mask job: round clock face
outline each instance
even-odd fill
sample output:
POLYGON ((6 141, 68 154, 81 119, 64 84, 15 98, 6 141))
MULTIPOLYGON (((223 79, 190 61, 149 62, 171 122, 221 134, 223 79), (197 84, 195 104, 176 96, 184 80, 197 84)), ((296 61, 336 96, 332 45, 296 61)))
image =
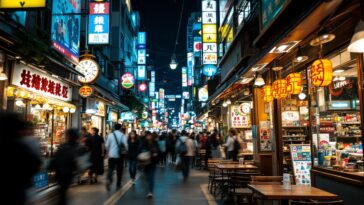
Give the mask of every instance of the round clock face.
POLYGON ((82 83, 90 83, 94 82, 97 78, 99 74, 99 67, 97 63, 93 60, 89 59, 84 59, 79 62, 78 66, 76 66, 76 70, 83 74, 86 77, 78 76, 78 80, 82 83))
POLYGON ((246 114, 250 112, 250 105, 247 103, 243 103, 245 104, 242 104, 240 108, 241 112, 242 112, 246 114))

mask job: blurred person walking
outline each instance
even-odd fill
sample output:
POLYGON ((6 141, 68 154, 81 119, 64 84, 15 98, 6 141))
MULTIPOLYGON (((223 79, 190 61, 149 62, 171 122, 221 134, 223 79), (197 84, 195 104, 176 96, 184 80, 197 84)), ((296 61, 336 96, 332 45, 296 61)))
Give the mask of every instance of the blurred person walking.
POLYGON ((127 137, 121 132, 121 128, 122 128, 121 124, 116 124, 114 128, 114 131, 108 135, 106 142, 106 148, 108 156, 108 169, 106 187, 107 190, 110 191, 110 187, 113 181, 113 172, 116 167, 117 175, 117 177, 116 186, 118 190, 121 186, 121 182, 122 178, 123 166, 126 153, 127 155, 128 148, 127 137))
POLYGON ((27 204, 27 193, 33 184, 33 176, 39 171, 41 166, 40 151, 35 144, 35 140, 31 139, 33 132, 32 127, 17 114, 13 113, 0 113, 0 128, 1 132, 0 137, 0 159, 2 164, 7 166, 0 169, 0 176, 3 176, 1 182, 2 189, 1 194, 1 200, 5 202, 11 202, 11 204, 22 205, 27 204))
POLYGON ((232 159, 233 161, 237 161, 237 151, 239 150, 236 150, 236 142, 240 143, 237 140, 237 131, 234 129, 232 127, 229 131, 229 135, 225 144, 224 145, 227 149, 227 159, 232 159))
POLYGON ((63 205, 67 204, 67 191, 72 182, 76 172, 80 168, 77 160, 80 155, 79 150, 80 152, 80 147, 78 142, 79 140, 79 131, 76 129, 70 129, 65 132, 65 139, 66 139, 65 143, 60 146, 51 162, 50 169, 55 171, 56 175, 56 180, 60 188, 58 189, 59 195, 59 199, 58 204, 63 205))
POLYGON ((89 172, 89 179, 91 184, 96 183, 97 183, 98 179, 97 180, 98 175, 102 175, 104 172, 104 159, 105 149, 104 140, 99 134, 99 129, 95 127, 94 126, 91 130, 91 134, 86 140, 86 146, 87 146, 90 153, 90 158, 91 166, 89 172))
POLYGON ((184 130, 181 132, 181 136, 177 141, 176 146, 176 150, 179 155, 180 159, 181 157, 182 167, 182 172, 184 181, 186 181, 189 175, 190 167, 190 163, 191 159, 194 155, 194 144, 192 140, 188 137, 188 133, 184 130))
POLYGON ((135 130, 133 130, 133 131, 129 133, 128 142, 128 155, 129 165, 129 171, 130 177, 132 180, 134 185, 135 183, 135 181, 137 169, 137 158, 140 144, 139 141, 138 136, 135 130))
POLYGON ((159 136, 159 140, 158 143, 161 154, 160 155, 160 163, 162 167, 165 166, 166 166, 167 150, 167 135, 166 133, 162 133, 160 137, 159 136))
POLYGON ((148 184, 148 193, 147 198, 152 198, 153 197, 154 185, 156 166, 158 162, 158 158, 160 153, 158 142, 153 139, 152 133, 146 130, 145 135, 145 140, 142 141, 139 150, 140 155, 145 154, 143 153, 148 153, 149 157, 148 161, 143 165, 145 165, 144 169, 146 178, 147 178, 148 184))
POLYGON ((176 160, 176 152, 175 148, 177 140, 177 131, 174 129, 173 129, 169 137, 167 146, 168 152, 170 156, 172 164, 175 164, 176 160))

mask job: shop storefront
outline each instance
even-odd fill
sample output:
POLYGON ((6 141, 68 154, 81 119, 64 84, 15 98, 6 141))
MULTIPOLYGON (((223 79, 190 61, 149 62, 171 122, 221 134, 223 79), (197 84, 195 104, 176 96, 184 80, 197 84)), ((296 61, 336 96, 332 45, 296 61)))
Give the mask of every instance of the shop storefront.
MULTIPOLYGON (((7 111, 19 113, 34 126, 34 135, 40 143, 42 158, 46 161, 54 154, 61 143, 65 140, 64 135, 65 131, 70 127, 71 121, 71 116, 70 115, 76 111, 76 106, 70 103, 72 99, 72 86, 68 83, 45 72, 35 67, 29 66, 22 63, 14 63, 11 75, 10 84, 7 88, 6 92, 7 98, 7 111)), ((41 177, 43 182, 36 188, 42 188, 54 182, 51 176, 48 178, 47 172, 43 172, 37 177, 41 177)))
POLYGON ((105 130, 106 122, 105 118, 106 114, 106 105, 104 101, 100 99, 96 98, 87 98, 86 109, 85 113, 83 114, 82 115, 82 126, 87 128, 87 130, 91 130, 91 128, 95 127, 99 129, 99 133, 102 137, 106 135, 106 128, 105 130))

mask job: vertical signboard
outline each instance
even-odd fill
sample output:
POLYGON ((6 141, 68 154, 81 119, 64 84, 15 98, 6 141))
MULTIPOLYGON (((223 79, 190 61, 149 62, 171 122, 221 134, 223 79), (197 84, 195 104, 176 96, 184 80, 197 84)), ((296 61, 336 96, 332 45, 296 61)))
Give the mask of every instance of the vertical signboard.
POLYGON ((205 66, 207 64, 211 64, 216 65, 217 63, 217 29, 216 25, 217 21, 216 15, 217 11, 217 1, 215 0, 202 0, 202 41, 203 45, 202 52, 202 62, 205 66))
POLYGON ((187 53, 187 84, 188 86, 192 86, 194 83, 193 77, 194 61, 194 56, 192 52, 188 52, 190 53, 187 53))
POLYGON ((182 87, 187 87, 187 68, 186 67, 182 67, 182 87))
POLYGON ((149 84, 149 95, 150 97, 154 97, 155 95, 155 71, 151 71, 151 78, 149 84))
POLYGON ((109 44, 109 34, 110 30, 109 28, 110 16, 109 18, 110 10, 110 6, 108 0, 92 0, 89 4, 88 30, 88 44, 93 45, 102 45, 109 44))
POLYGON ((51 33, 52 47, 56 50, 61 53, 75 63, 78 63, 79 59, 80 36, 81 16, 80 18, 81 6, 81 0, 68 1, 60 0, 52 0, 52 18, 51 33), (75 15, 68 15, 73 14, 75 15))
POLYGON ((147 79, 146 72, 146 66, 144 65, 138 65, 137 75, 137 79, 140 80, 145 80, 147 79))
MULTIPOLYGON (((138 32, 137 47, 137 61, 138 65, 137 80, 146 80, 147 76, 146 75, 146 32, 138 32)), ((152 85, 153 87, 155 86, 153 85, 152 85)), ((151 86, 150 84, 149 86, 151 86)), ((154 94, 154 91, 153 92, 154 94)))

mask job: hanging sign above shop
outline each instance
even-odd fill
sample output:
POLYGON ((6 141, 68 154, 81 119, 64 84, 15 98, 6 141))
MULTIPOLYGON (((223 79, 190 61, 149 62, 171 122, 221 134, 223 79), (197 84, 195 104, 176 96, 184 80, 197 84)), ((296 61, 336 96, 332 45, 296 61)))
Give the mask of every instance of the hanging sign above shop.
POLYGON ((129 89, 133 87, 135 83, 135 79, 133 75, 133 74, 127 72, 123 74, 121 78, 121 86, 126 89, 129 89))
POLYGON ((20 9, 37 8, 42 8, 46 7, 46 0, 0 0, 0 9, 20 9))
POLYGON ((142 115, 142 119, 147 119, 148 117, 148 112, 147 111, 143 111, 142 115))
POLYGON ((139 85, 138 88, 139 91, 144 92, 147 90, 147 85, 144 83, 143 83, 139 85))
POLYGON ((78 80, 82 83, 87 84, 92 83, 96 81, 99 75, 100 70, 98 65, 97 62, 91 59, 84 59, 79 62, 80 63, 76 66, 76 70, 83 74, 84 76, 85 77, 79 76, 78 75, 78 80))
POLYGON ((208 92, 207 85, 203 86, 201 89, 200 87, 198 93, 199 97, 199 101, 202 102, 206 102, 208 99, 208 92))
POLYGON ((215 75, 217 71, 217 67, 214 65, 204 65, 203 70, 203 74, 208 77, 211 77, 215 75))
POLYGON ((51 97, 65 101, 71 101, 72 97, 72 86, 56 79, 51 76, 44 73, 31 68, 23 64, 15 63, 12 77, 11 82, 12 84, 25 89, 33 92, 39 94, 49 97, 51 97))
POLYGON ((105 44, 109 44, 109 11, 109 2, 102 0, 95 0, 89 3, 89 4, 88 37, 88 44, 97 45, 105 44))
POLYGON ((81 97, 86 98, 92 95, 93 91, 92 87, 86 85, 79 88, 79 93, 81 97))
POLYGON ((215 0, 202 0, 202 31, 203 53, 203 64, 217 64, 217 29, 216 24, 217 20, 217 1, 215 0))

